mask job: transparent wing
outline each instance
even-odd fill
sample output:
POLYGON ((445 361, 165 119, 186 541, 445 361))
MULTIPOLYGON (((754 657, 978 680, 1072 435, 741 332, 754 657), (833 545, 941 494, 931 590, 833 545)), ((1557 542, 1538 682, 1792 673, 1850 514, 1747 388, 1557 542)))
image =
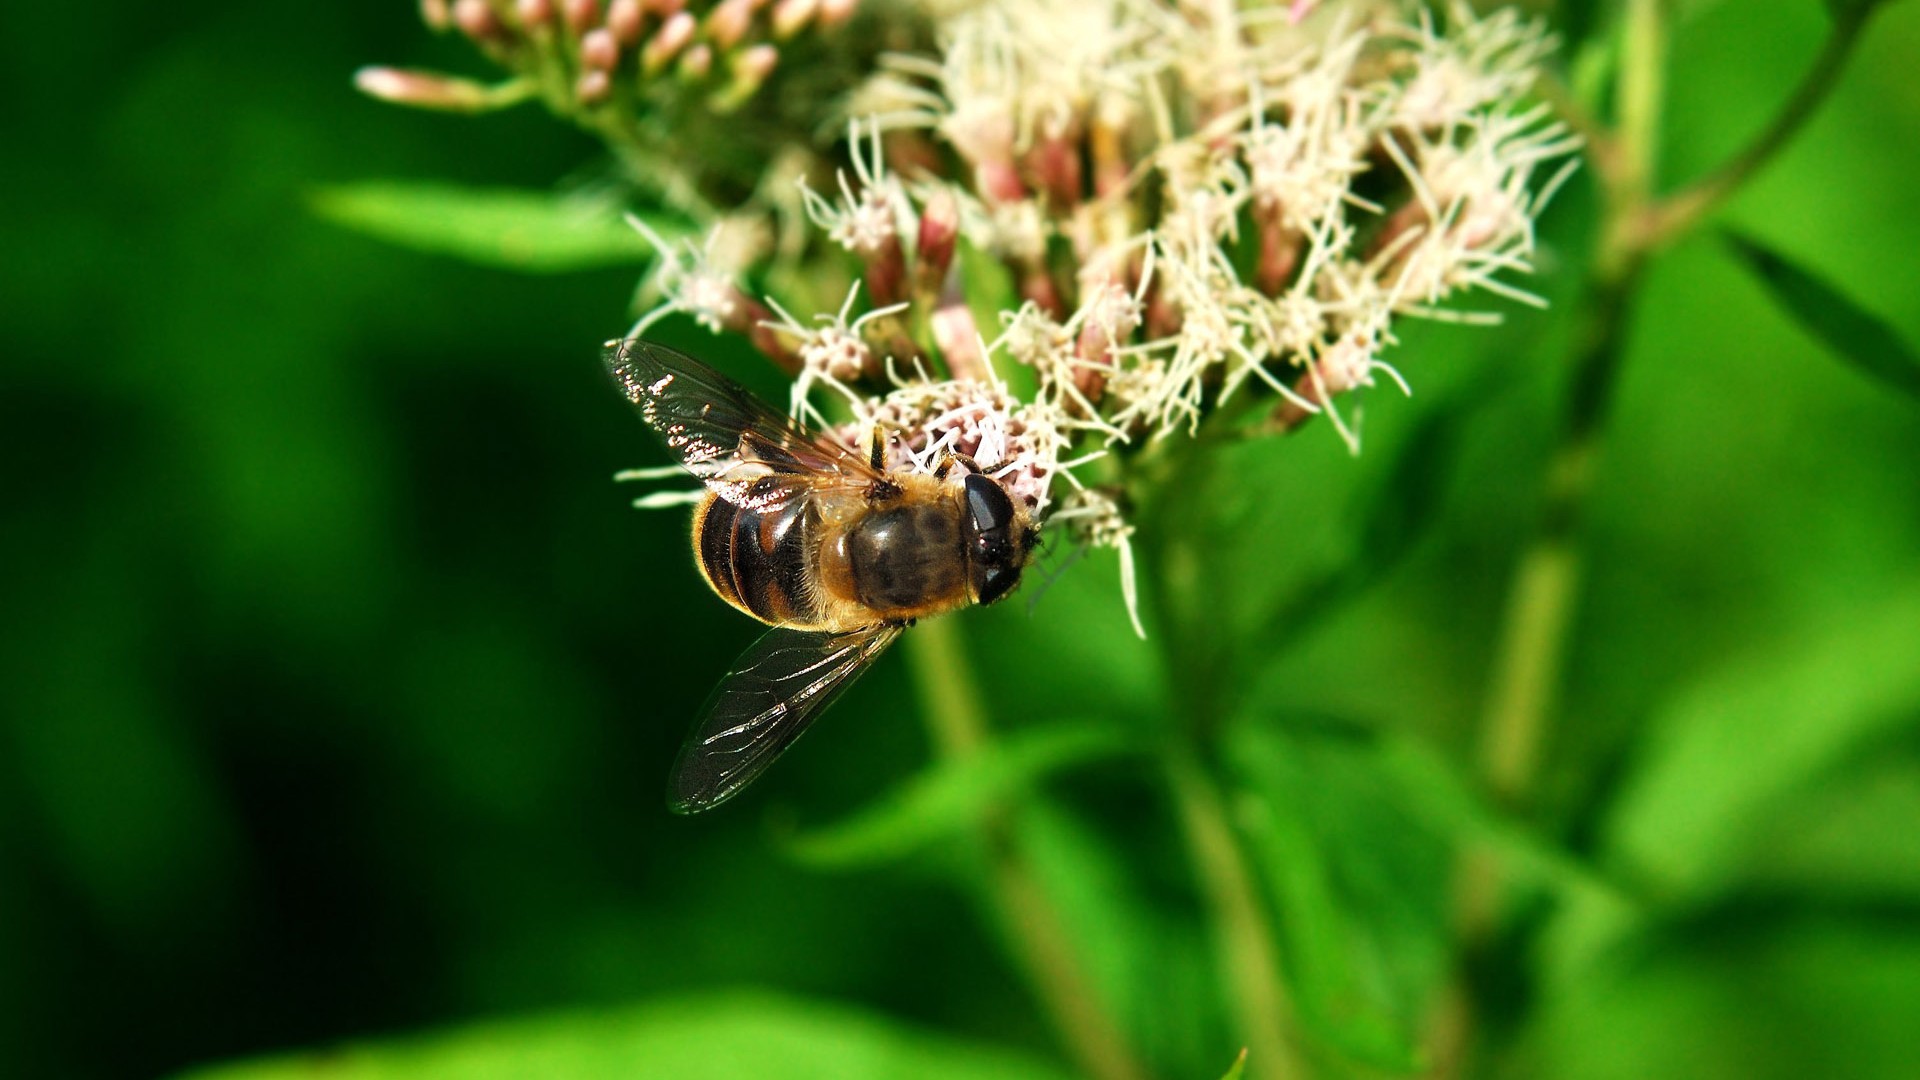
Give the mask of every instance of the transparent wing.
POLYGON ((901 626, 885 625, 837 634, 774 628, 745 651, 711 696, 702 718, 681 749, 670 779, 668 801, 675 813, 692 813, 709 809, 730 798, 766 770, 847 687, 900 635, 901 626))
POLYGON ((719 496, 739 505, 765 510, 798 492, 840 482, 863 488, 881 478, 865 458, 837 442, 811 432, 709 366, 675 350, 643 340, 620 340, 608 344, 604 360, 616 383, 682 464, 719 496))

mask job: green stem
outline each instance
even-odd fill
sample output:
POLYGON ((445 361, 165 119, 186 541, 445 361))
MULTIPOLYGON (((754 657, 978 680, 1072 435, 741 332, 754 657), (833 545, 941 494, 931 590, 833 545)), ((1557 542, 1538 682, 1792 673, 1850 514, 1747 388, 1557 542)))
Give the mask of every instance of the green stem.
POLYGON ((1197 880, 1211 916, 1219 959, 1230 988, 1236 1023, 1247 1043, 1247 1077, 1306 1077, 1307 1069, 1294 1050, 1286 1025, 1291 1009, 1278 961, 1277 943, 1267 921, 1265 909, 1219 789, 1191 748, 1179 747, 1167 752, 1167 771, 1170 789, 1195 866, 1197 880))
MULTIPOLYGON (((1226 708, 1221 685, 1228 675, 1224 642, 1211 626, 1204 555, 1175 524, 1141 533, 1156 629, 1153 637, 1178 707, 1179 726, 1164 755, 1169 792, 1189 850, 1196 885, 1204 901, 1233 1020, 1248 1049, 1245 1076, 1269 1079, 1309 1075, 1290 1030, 1292 1013, 1276 935, 1241 839, 1232 822, 1225 797, 1207 755, 1226 708)), ((1173 523, 1191 521, 1198 508, 1192 504, 1206 484, 1200 468, 1209 450, 1191 441, 1159 463, 1149 488, 1152 504, 1142 521, 1173 523)), ((1215 423, 1202 433, 1216 439, 1233 437, 1234 427, 1215 423)))
POLYGON ((1768 126, 1746 149, 1714 171, 1668 196, 1650 210, 1639 224, 1645 234, 1641 242, 1647 248, 1658 248, 1685 234, 1712 213, 1764 167, 1794 138, 1835 86, 1858 41, 1875 5, 1865 4, 1841 12, 1813 64, 1785 105, 1768 126))
MULTIPOLYGON (((1577 538, 1616 381, 1625 353, 1632 301, 1648 255, 1632 225, 1647 204, 1654 180, 1666 49, 1664 14, 1660 0, 1628 0, 1622 26, 1622 65, 1616 88, 1617 134, 1608 139, 1598 251, 1577 314, 1569 397, 1548 467, 1540 517, 1516 564, 1497 638, 1479 735, 1478 766, 1488 792, 1507 805, 1524 806, 1532 798, 1555 707, 1584 566, 1577 538)), ((1485 851, 1468 851, 1462 859, 1455 883, 1455 918, 1462 961, 1487 945, 1499 922, 1504 878, 1499 863, 1485 851)), ((1440 1077, 1462 1076, 1468 1067, 1477 1017, 1475 1002, 1459 973, 1433 1010, 1432 1037, 1440 1077)))
MULTIPOLYGON (((985 855, 989 865, 988 898, 1027 980, 1081 1071, 1097 1080, 1145 1080, 1147 1075, 1115 1021, 1102 1010, 1096 987, 1086 973, 1062 917, 1020 849, 1006 808, 988 815, 982 827, 985 855)), ((953 759, 984 751, 991 738, 983 700, 967 659, 963 639, 952 619, 933 619, 910 631, 904 647, 930 734, 940 756, 953 759)))
MULTIPOLYGON (((1540 519, 1516 566, 1496 646, 1480 734, 1479 768, 1488 792, 1507 804, 1523 806, 1533 798, 1560 686, 1584 568, 1578 537, 1615 385, 1624 359, 1633 305, 1649 257, 1694 227, 1766 165, 1804 124, 1834 85, 1872 8, 1867 4, 1842 14, 1817 60, 1779 115, 1752 144, 1722 167, 1670 197, 1655 198, 1656 162, 1665 77, 1666 29, 1661 0, 1628 0, 1622 24, 1622 64, 1615 105, 1619 131, 1603 141, 1608 153, 1601 172, 1604 200, 1599 247, 1577 319, 1569 400, 1548 469, 1540 519)), ((1486 945, 1500 918, 1504 875, 1494 858, 1480 851, 1463 859, 1456 898, 1461 947, 1469 953, 1486 945)), ((1458 982, 1435 1011, 1443 1074, 1454 1075, 1464 1067, 1473 1021, 1473 1002, 1458 982)))

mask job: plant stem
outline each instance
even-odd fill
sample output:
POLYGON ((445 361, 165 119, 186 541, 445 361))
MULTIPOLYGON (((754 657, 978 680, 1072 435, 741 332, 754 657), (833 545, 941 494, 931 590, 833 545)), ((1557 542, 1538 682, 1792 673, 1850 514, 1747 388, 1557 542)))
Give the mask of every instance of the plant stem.
POLYGON ((1780 112, 1750 146, 1722 166, 1660 201, 1638 226, 1646 233, 1642 244, 1655 249, 1685 234, 1714 211, 1773 159, 1804 126, 1832 90, 1858 42, 1875 5, 1865 4, 1840 12, 1818 56, 1780 112))
MULTIPOLYGON (((1595 260, 1578 309, 1569 397, 1548 467, 1540 517, 1515 567, 1497 638, 1477 750, 1480 779, 1492 796, 1510 806, 1523 806, 1532 798, 1561 678, 1583 570, 1577 538, 1614 387, 1625 352, 1633 298, 1648 254, 1632 224, 1648 203, 1654 179, 1666 46, 1661 0, 1628 0, 1622 23, 1622 65, 1616 88, 1617 133, 1605 142, 1609 152, 1602 175, 1604 201, 1595 260)), ((1489 852, 1469 850, 1462 859, 1455 882, 1455 924, 1462 964, 1486 945, 1498 925, 1504 881, 1500 865, 1489 852)), ((1470 1057, 1477 1010, 1462 970, 1441 997, 1431 1022, 1438 1076, 1462 1076, 1470 1057)))
MULTIPOLYGON (((1020 849, 1005 807, 987 816, 982 827, 985 856, 989 865, 988 898, 1004 930, 1016 960, 1080 1070, 1096 1080, 1144 1080, 1147 1075, 1114 1020, 1103 1011, 1099 994, 1085 971, 1063 919, 1020 849)), ((983 701, 966 656, 964 641, 952 619, 933 619, 908 633, 905 649, 932 740, 942 758, 957 758, 984 751, 991 738, 983 701)))
POLYGON ((1307 1076, 1306 1066, 1295 1054, 1285 1026, 1291 1011, 1278 962, 1277 946, 1238 838, 1229 821, 1221 792, 1192 749, 1178 746, 1167 753, 1167 771, 1171 792, 1195 864, 1197 880, 1212 915, 1220 961, 1229 982, 1237 1023, 1247 1042, 1247 1075, 1266 1078, 1307 1076))
MULTIPOLYGON (((1213 611, 1204 573, 1206 554, 1174 525, 1140 534, 1150 570, 1145 577, 1158 630, 1153 635, 1178 711, 1179 730, 1173 733, 1163 754, 1169 791, 1189 851, 1196 885, 1205 904, 1232 1017, 1247 1049, 1245 1076, 1268 1079, 1309 1075, 1290 1032, 1291 1008, 1277 943, 1265 904, 1207 752, 1223 718, 1222 683, 1228 678, 1222 640, 1208 623, 1213 611)), ((1160 462, 1149 486, 1154 504, 1142 521, 1174 523, 1198 520, 1197 500, 1207 485, 1199 468, 1208 453, 1198 441, 1187 443, 1160 462)), ((1234 428, 1217 414, 1202 434, 1209 441, 1234 437, 1234 428)))
MULTIPOLYGON (((1622 64, 1615 103, 1618 131, 1603 142, 1608 151, 1601 170, 1604 204, 1597 254, 1578 313, 1569 399, 1548 469, 1540 519, 1516 566, 1496 646, 1478 752, 1480 775, 1490 794, 1508 805, 1523 806, 1532 799, 1563 670, 1584 567, 1578 536, 1615 384, 1625 355, 1633 305, 1649 257, 1693 228, 1768 163, 1802 126, 1835 83, 1872 9, 1869 3, 1842 12, 1816 62, 1781 112, 1753 143, 1723 166, 1668 198, 1655 198, 1656 160, 1665 77, 1666 29, 1661 0, 1628 0, 1622 24, 1622 64)), ((1461 949, 1468 954, 1486 945, 1499 920, 1503 880, 1499 864, 1485 852, 1466 855, 1459 874, 1456 913, 1461 949)), ((1435 1011, 1442 1074, 1455 1075, 1464 1067, 1474 1017, 1473 1001, 1458 979, 1435 1011)))

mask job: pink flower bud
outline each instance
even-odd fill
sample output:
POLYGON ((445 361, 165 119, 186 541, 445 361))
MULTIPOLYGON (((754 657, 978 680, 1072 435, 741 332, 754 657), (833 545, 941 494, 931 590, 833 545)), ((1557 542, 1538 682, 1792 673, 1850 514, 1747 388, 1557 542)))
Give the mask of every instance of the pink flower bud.
POLYGON ((691 40, 697 27, 696 19, 683 11, 670 16, 654 34, 642 51, 643 66, 648 73, 657 72, 670 62, 691 40))
POLYGON ((959 231, 959 210, 957 201, 946 188, 938 188, 927 200, 921 216, 916 249, 917 253, 916 274, 918 287, 922 292, 936 293, 944 283, 955 253, 959 231))
POLYGON ((819 19, 820 25, 824 28, 830 28, 842 24, 852 16, 858 5, 858 0, 821 0, 819 19))
POLYGON ((679 72, 682 76, 691 80, 703 79, 711 70, 713 57, 711 46, 701 42, 686 51, 679 64, 679 72))
POLYGON ((581 39, 581 59, 588 68, 609 71, 617 67, 620 55, 620 45, 613 32, 604 26, 587 32, 581 39))
POLYGON ((780 59, 779 48, 770 44, 763 44, 747 48, 735 62, 736 77, 750 88, 755 89, 762 85, 775 69, 780 59))
POLYGON ((446 0, 420 0, 420 11, 422 20, 431 28, 437 31, 446 30, 451 24, 451 15, 446 0))
POLYGON ((606 69, 595 68, 583 72, 577 81, 575 88, 575 96, 581 104, 590 106, 604 103, 611 96, 611 76, 606 69))
POLYGON ((953 302, 944 304, 932 313, 930 323, 934 340, 953 378, 991 382, 991 369, 982 350, 981 337, 974 315, 966 303, 957 299, 953 302))
POLYGON ((1062 211, 1078 204, 1082 196, 1082 165, 1077 140, 1063 136, 1043 138, 1026 156, 1026 161, 1039 189, 1045 195, 1052 210, 1062 211))
POLYGON ((478 43, 493 43, 505 37, 505 29, 486 0, 457 0, 453 8, 453 21, 466 35, 478 43))
POLYGON ((410 106, 460 112, 477 112, 496 106, 499 92, 494 88, 467 80, 441 74, 384 67, 366 67, 355 73, 355 85, 361 92, 381 100, 410 106))
POLYGON ((820 5, 820 0, 777 0, 771 18, 774 36, 781 40, 786 40, 798 33, 815 17, 820 5))
POLYGON ((600 23, 600 15, 599 0, 565 0, 564 9, 568 27, 574 34, 584 34, 600 23))
POLYGON ((613 0, 608 9, 606 25, 622 46, 632 47, 638 44, 644 31, 645 11, 641 0, 613 0))
POLYGON ((552 0, 518 0, 515 6, 516 15, 522 26, 531 29, 543 29, 551 26, 554 20, 555 14, 552 0))
POLYGON ((708 15, 705 26, 705 36, 720 50, 730 49, 743 38, 750 25, 753 14, 753 0, 722 0, 708 15))

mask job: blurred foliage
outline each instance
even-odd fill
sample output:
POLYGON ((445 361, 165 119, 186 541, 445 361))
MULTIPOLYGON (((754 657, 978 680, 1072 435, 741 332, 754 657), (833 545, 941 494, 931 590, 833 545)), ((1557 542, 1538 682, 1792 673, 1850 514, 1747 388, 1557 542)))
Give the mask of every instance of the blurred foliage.
POLYGON ((461 1080, 489 1078, 658 1075, 694 1080, 776 1075, 814 1080, 888 1080, 906 1076, 930 1080, 1058 1080, 1063 1075, 1052 1067, 1013 1054, 984 1052, 928 1033, 913 1031, 843 1008, 791 1002, 764 995, 693 995, 664 1004, 507 1022, 404 1044, 338 1051, 312 1057, 212 1069, 192 1075, 203 1080, 289 1080, 318 1076, 347 1080, 424 1076, 461 1080))
MULTIPOLYGON (((1041 598, 960 617, 1006 756, 934 769, 901 664, 884 662, 783 765, 722 814, 669 818, 659 790, 689 716, 754 629, 705 593, 676 515, 633 513, 610 475, 655 453, 598 368, 597 344, 627 326, 638 250, 601 212, 554 248, 496 246, 497 223, 452 246, 471 260, 604 268, 519 276, 380 244, 312 213, 369 222, 368 178, 431 177, 474 191, 596 190, 596 145, 529 108, 468 122, 392 109, 356 96, 348 76, 367 59, 466 60, 458 43, 428 38, 410 4, 24 7, 6 38, 6 356, 0 761, 0 1070, 10 1076, 142 1076, 301 1048, 354 1047, 200 1075, 1055 1076, 1059 1050, 1004 949, 1007 931, 965 889, 989 855, 966 826, 1002 811, 1103 998, 1158 1076, 1218 1076, 1239 1049, 1183 845, 1150 760, 1159 716, 1203 710, 1212 720, 1314 1061, 1392 1071, 1422 1058, 1421 1008, 1447 976, 1448 865, 1464 848, 1496 852, 1524 894, 1521 921, 1467 959, 1512 1075, 1586 1077, 1907 1076, 1920 1042, 1920 409, 1836 362, 1830 348, 1881 374, 1920 334, 1920 220, 1910 212, 1920 117, 1920 5, 1891 4, 1813 125, 1724 214, 1744 243, 1685 242, 1650 268, 1584 538, 1590 569, 1543 789, 1526 820, 1484 802, 1463 778, 1515 548, 1532 523, 1593 196, 1577 181, 1546 220, 1548 313, 1514 310, 1498 331, 1414 326, 1393 357, 1417 391, 1368 399, 1366 454, 1354 460, 1326 430, 1232 446, 1151 510, 1166 573, 1149 583, 1176 665, 1127 628, 1110 555, 1069 566, 1041 598)), ((1815 49, 1826 16, 1815 0, 1679 5, 1662 161, 1675 180, 1709 170, 1765 123, 1815 49)), ((661 328, 766 391, 778 380, 689 326, 661 328)), ((559 200, 492 202, 509 226, 568 212, 559 200)), ((1606 5, 1571 4, 1573 36, 1604 33, 1606 5)))
MULTIPOLYGON (((326 219, 411 249, 455 256, 478 264, 531 272, 564 272, 614 265, 642 266, 650 262, 654 250, 642 234, 624 220, 617 190, 564 196, 542 191, 473 188, 447 183, 370 181, 322 188, 312 200, 313 209, 326 219)), ((686 234, 686 228, 657 213, 649 224, 662 239, 670 242, 686 234)))

